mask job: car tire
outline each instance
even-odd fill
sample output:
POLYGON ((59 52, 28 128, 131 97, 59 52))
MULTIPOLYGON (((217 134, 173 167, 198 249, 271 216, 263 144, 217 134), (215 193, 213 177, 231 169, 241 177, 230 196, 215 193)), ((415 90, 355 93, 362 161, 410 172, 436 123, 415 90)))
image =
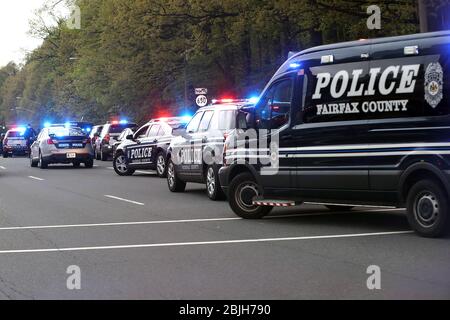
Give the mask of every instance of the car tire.
POLYGON ((225 195, 221 187, 219 179, 218 170, 216 166, 211 165, 207 167, 205 174, 205 179, 207 191, 207 194, 210 199, 214 201, 224 200, 225 199, 225 195))
POLYGON ((412 186, 408 193, 407 202, 407 216, 409 224, 415 232, 421 236, 429 238, 437 238, 445 235, 450 232, 450 216, 449 209, 450 209, 448 196, 446 190, 438 183, 432 180, 422 180, 412 186))
POLYGON ((327 207, 330 211, 337 212, 345 212, 350 211, 355 207, 351 206, 346 206, 330 205, 326 205, 326 209, 327 207))
POLYGON ((36 168, 38 165, 39 161, 37 161, 33 160, 32 156, 30 154, 30 165, 32 168, 36 168))
POLYGON ((184 192, 186 188, 186 182, 183 181, 179 179, 177 175, 175 166, 172 160, 173 159, 169 159, 167 167, 167 181, 169 189, 171 192, 178 193, 184 192))
POLYGON ((156 158, 156 170, 158 177, 162 178, 166 178, 167 176, 167 162, 163 152, 159 152, 156 158))
POLYGON ((126 161, 125 155, 122 153, 118 153, 120 154, 116 154, 113 160, 113 166, 116 173, 120 176, 130 176, 134 174, 135 170, 132 169, 131 170, 126 161))
POLYGON ((73 162, 73 167, 75 168, 79 168, 81 165, 81 163, 77 161, 75 162, 73 162))
POLYGON ((39 153, 39 168, 43 169, 47 169, 48 167, 48 162, 44 160, 42 155, 43 154, 39 153))
POLYGON ((231 209, 240 217, 247 219, 260 219, 269 214, 274 209, 270 206, 257 206, 253 205, 253 198, 262 194, 261 188, 260 188, 252 174, 248 173, 242 173, 235 177, 231 182, 229 188, 229 194, 228 196, 231 209))
POLYGON ((84 163, 85 168, 91 169, 91 167, 92 169, 94 165, 94 161, 93 160, 89 160, 84 163))
POLYGON ((100 160, 106 162, 104 161, 108 161, 108 157, 107 154, 102 151, 102 149, 100 149, 100 160))

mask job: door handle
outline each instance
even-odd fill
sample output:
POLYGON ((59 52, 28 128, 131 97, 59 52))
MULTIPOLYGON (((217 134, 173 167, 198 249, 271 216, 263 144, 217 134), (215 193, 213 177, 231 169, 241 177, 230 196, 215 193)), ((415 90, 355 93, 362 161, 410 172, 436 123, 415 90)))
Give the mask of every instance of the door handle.
POLYGON ((158 140, 156 139, 152 142, 154 143, 158 143, 158 140))
POLYGON ((208 140, 205 136, 202 140, 202 143, 206 143, 208 140))

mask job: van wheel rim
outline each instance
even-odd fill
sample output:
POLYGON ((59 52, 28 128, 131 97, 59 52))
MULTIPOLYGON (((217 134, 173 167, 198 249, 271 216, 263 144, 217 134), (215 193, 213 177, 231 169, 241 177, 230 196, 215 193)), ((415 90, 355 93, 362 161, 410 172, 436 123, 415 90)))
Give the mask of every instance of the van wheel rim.
POLYGON ((116 167, 118 171, 122 173, 126 173, 128 168, 126 162, 125 163, 125 158, 122 154, 122 156, 117 157, 116 162, 116 167))
POLYGON ((165 162, 164 157, 160 155, 158 158, 157 163, 157 168, 158 174, 162 175, 163 173, 164 175, 165 167, 165 162))
POLYGON ((175 173, 174 168, 172 164, 170 164, 168 168, 168 180, 170 187, 173 187, 175 182, 175 173))
POLYGON ((236 196, 237 203, 240 208, 245 211, 250 212, 256 211, 259 208, 253 204, 253 202, 254 198, 259 196, 259 192, 258 187, 255 183, 251 182, 245 182, 240 185, 237 189, 236 196))
POLYGON ((434 194, 430 192, 424 192, 417 197, 414 208, 414 213, 416 220, 421 226, 425 228, 429 228, 433 226, 436 222, 439 216, 440 212, 440 206, 439 202, 434 194))
POLYGON ((207 187, 209 195, 213 195, 215 191, 216 187, 216 181, 214 172, 213 168, 209 168, 207 174, 207 187))

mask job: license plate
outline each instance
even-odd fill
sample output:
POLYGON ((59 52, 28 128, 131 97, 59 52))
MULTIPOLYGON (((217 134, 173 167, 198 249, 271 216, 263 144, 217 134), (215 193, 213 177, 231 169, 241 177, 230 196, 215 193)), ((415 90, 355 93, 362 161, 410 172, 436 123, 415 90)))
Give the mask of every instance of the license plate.
POLYGON ((70 144, 66 143, 60 143, 57 145, 61 148, 69 148, 70 146, 70 144))
POLYGON ((76 158, 76 153, 67 153, 66 155, 68 159, 72 159, 76 158))

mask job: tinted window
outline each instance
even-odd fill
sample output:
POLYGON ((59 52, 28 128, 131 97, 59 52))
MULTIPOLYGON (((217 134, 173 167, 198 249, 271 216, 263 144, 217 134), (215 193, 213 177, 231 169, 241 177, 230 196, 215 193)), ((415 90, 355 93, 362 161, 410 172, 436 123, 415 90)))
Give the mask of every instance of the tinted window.
POLYGON ((7 135, 8 138, 23 138, 24 136, 25 135, 18 131, 10 131, 7 135))
POLYGON ((62 136, 68 136, 72 137, 79 136, 85 136, 85 133, 79 128, 75 128, 57 127, 52 127, 54 128, 49 128, 49 135, 62 136))
POLYGON ((256 115, 256 121, 258 128, 265 129, 277 129, 289 123, 293 88, 293 82, 290 78, 276 83, 269 89, 258 105, 256 115))
POLYGON ((207 111, 205 112, 200 124, 199 129, 200 132, 203 132, 208 130, 211 120, 214 114, 214 112, 212 111, 207 111))
POLYGON ((132 128, 136 126, 135 124, 123 124, 119 125, 111 125, 109 129, 109 133, 113 134, 117 134, 121 133, 124 129, 128 128, 132 128))
POLYGON ((147 132, 149 128, 149 125, 146 125, 144 126, 138 130, 135 134, 135 138, 142 138, 146 137, 147 132))
POLYGON ((194 133, 197 132, 201 120, 203 115, 203 112, 198 112, 193 118, 188 125, 186 129, 186 132, 190 133, 194 133))

